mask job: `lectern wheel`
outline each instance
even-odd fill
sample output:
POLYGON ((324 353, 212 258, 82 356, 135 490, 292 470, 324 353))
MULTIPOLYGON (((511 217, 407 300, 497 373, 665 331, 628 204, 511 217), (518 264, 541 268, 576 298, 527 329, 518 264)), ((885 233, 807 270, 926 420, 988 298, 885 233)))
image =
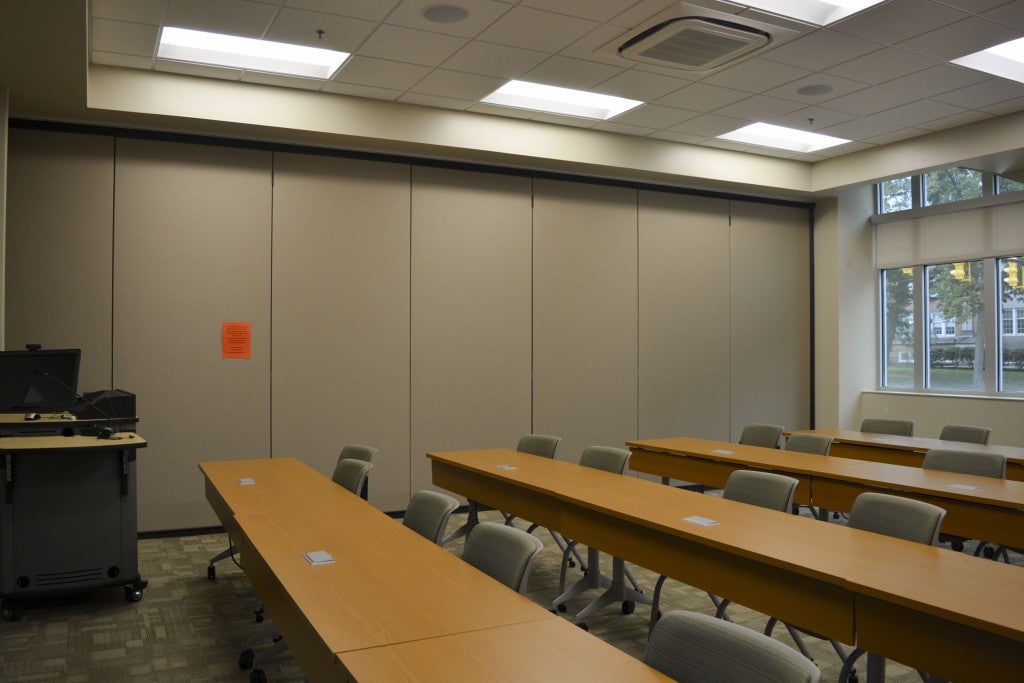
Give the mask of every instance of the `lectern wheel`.
POLYGON ((264 671, 260 669, 255 669, 250 672, 250 678, 249 676, 250 683, 267 683, 268 679, 264 671))
POLYGON ((15 621, 21 618, 21 607, 15 603, 4 601, 2 609, 2 616, 5 621, 15 621))
POLYGON ((246 649, 240 654, 238 663, 240 668, 244 670, 252 669, 254 661, 255 655, 254 651, 251 649, 246 649))
POLYGON ((212 580, 216 580, 216 567, 212 564, 207 567, 207 575, 208 579, 212 580))
POLYGON ((128 602, 138 602, 142 600, 144 592, 141 588, 138 589, 131 586, 125 586, 125 597, 128 602))
POLYGON ((631 600, 627 600, 622 602, 621 608, 622 614, 627 615, 631 614, 635 611, 636 603, 631 600))

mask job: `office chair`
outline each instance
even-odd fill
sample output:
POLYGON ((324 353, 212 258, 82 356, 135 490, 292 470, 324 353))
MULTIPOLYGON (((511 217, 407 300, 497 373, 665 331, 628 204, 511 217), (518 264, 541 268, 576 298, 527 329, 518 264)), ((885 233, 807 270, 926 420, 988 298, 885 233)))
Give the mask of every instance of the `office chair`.
MULTIPOLYGON (((799 433, 793 433, 786 439, 785 450, 825 456, 829 453, 832 442, 832 437, 826 435, 799 433)), ((815 518, 823 520, 827 517, 828 511, 819 510, 809 505, 807 507, 815 518)), ((794 504, 792 508, 793 514, 799 514, 800 505, 794 504)))
MULTIPOLYGON (((722 497, 731 500, 782 512, 788 511, 791 507, 798 480, 784 475, 754 470, 736 470, 729 475, 722 497)), ((656 583, 653 595, 649 631, 649 638, 653 635, 657 623, 660 617, 659 610, 660 597, 666 576, 661 574, 656 583)), ((726 610, 731 601, 708 593, 716 608, 716 617, 728 620, 726 610)))
MULTIPOLYGON (((368 462, 372 462, 373 458, 379 449, 369 446, 353 444, 344 446, 338 458, 338 463, 346 459, 363 460, 368 462)), ((364 500, 368 500, 368 481, 364 481, 361 490, 357 492, 364 500)), ((337 483, 337 464, 333 478, 337 483)))
POLYGON ((440 544, 450 516, 459 504, 455 498, 439 492, 427 490, 419 490, 412 496, 402 519, 402 524, 434 543, 440 544))
POLYGON ((963 425, 945 425, 940 432, 939 440, 943 440, 977 444, 988 444, 991 430, 987 428, 963 425))
POLYGON ((462 555, 463 560, 519 593, 525 592, 530 569, 533 561, 543 548, 542 541, 520 529, 493 522, 480 522, 468 533, 462 555))
POLYGON ((361 493, 368 477, 368 473, 373 466, 371 462, 364 460, 345 458, 338 461, 332 478, 333 481, 348 490, 357 495, 361 493))
POLYGON ((779 448, 781 442, 783 427, 779 425, 763 424, 754 423, 746 425, 742 431, 738 443, 747 445, 751 445, 772 448, 779 448))
POLYGON ((860 430, 862 432, 893 435, 909 437, 913 435, 913 421, 907 420, 888 419, 880 418, 865 418, 862 422, 860 430))
POLYGON ((648 642, 644 656, 644 662, 680 683, 733 683, 740 681, 747 683, 816 683, 820 677, 820 670, 811 660, 782 643, 746 627, 698 613, 676 610, 668 613, 659 621, 648 642))
MULTIPOLYGON (((1005 479, 1007 462, 1006 456, 1000 454, 942 449, 931 449, 925 453, 922 468, 927 469, 959 473, 1001 479, 1005 479)), ((1006 548, 1002 546, 994 549, 984 541, 980 541, 973 555, 978 556, 983 554, 987 557, 1002 556, 1009 561, 1006 548)), ((940 534, 939 543, 949 542, 954 551, 962 551, 967 538, 948 534, 940 534)))
MULTIPOLYGON (((893 495, 873 492, 866 492, 857 496, 848 516, 848 526, 854 528, 932 546, 938 542, 940 526, 946 514, 945 509, 925 502, 893 495)), ((847 651, 845 646, 831 639, 831 644, 844 663, 838 681, 856 681, 855 663, 865 653, 859 646, 847 651)), ((809 633, 788 624, 784 624, 804 656, 811 657, 799 632, 809 633)), ((764 633, 770 637, 778 618, 773 617, 768 620, 764 633)))
MULTIPOLYGON (((559 589, 561 593, 553 602, 553 607, 563 613, 567 608, 567 601, 592 588, 607 588, 605 592, 596 598, 575 616, 574 620, 578 623, 587 616, 614 602, 621 602, 623 615, 633 613, 637 604, 651 604, 651 599, 644 595, 639 585, 622 559, 613 556, 612 578, 602 575, 599 568, 599 550, 588 546, 588 559, 586 565, 581 565, 585 575, 566 591, 566 571, 572 554, 577 546, 577 540, 568 540, 561 560, 559 589), (633 588, 624 584, 627 579, 633 588)), ((589 446, 581 454, 580 465, 618 474, 625 473, 630 454, 628 450, 602 446, 589 446)))

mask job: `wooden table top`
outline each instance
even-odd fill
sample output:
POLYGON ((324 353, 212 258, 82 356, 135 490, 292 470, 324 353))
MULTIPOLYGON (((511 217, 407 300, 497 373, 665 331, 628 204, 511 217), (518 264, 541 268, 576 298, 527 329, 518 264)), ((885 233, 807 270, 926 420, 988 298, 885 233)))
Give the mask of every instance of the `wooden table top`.
POLYGON ((563 619, 547 619, 534 622, 515 624, 339 654, 338 662, 349 678, 361 683, 439 681, 488 681, 492 683, 512 683, 549 681, 563 683, 592 683, 596 681, 671 681, 668 677, 563 619), (571 655, 571 667, 564 659, 571 655))
POLYGON ((225 512, 232 515, 276 510, 297 507, 329 507, 353 505, 364 501, 306 464, 293 457, 277 457, 273 458, 209 461, 200 462, 198 466, 226 507, 225 512), (239 482, 248 479, 254 480, 251 484, 239 482))
MULTIPOLYGON (((517 593, 360 500, 361 505, 316 511, 299 507, 285 508, 269 513, 240 514, 236 518, 243 535, 306 621, 311 625, 330 652, 337 653, 512 624, 559 618, 529 599, 517 593), (312 566, 302 553, 326 550, 334 559, 334 563, 312 566)), ((249 571, 244 553, 242 567, 249 571)))
POLYGON ((107 449, 138 448, 146 447, 147 443, 145 439, 133 432, 118 432, 106 439, 100 439, 95 436, 76 435, 72 436, 14 436, 0 438, 0 452, 71 449, 107 449))
POLYGON ((943 449, 1002 454, 1010 461, 1024 463, 1024 448, 1002 445, 976 444, 920 437, 911 437, 863 432, 852 430, 824 429, 814 429, 812 430, 793 430, 797 432, 830 436, 837 442, 922 453, 931 449, 943 449))
POLYGON ((713 460, 789 474, 818 477, 882 487, 977 503, 1024 510, 1024 482, 992 478, 846 458, 830 457, 791 451, 687 437, 631 441, 625 444, 632 449, 654 451, 713 460))

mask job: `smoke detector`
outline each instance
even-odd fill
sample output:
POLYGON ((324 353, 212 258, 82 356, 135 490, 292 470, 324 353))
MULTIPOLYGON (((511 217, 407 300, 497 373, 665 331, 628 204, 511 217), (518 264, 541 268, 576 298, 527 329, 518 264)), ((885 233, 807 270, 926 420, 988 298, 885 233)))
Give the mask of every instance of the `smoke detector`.
POLYGON ((733 11, 729 12, 689 3, 678 3, 600 48, 597 52, 631 61, 694 72, 706 73, 738 60, 795 38, 811 28, 804 25, 742 6, 711 3, 733 11))

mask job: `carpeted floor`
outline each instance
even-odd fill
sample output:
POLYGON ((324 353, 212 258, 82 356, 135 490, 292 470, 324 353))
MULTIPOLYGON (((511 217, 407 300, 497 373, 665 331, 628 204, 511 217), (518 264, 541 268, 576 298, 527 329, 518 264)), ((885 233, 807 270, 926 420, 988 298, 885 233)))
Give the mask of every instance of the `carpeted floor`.
MULTIPOLYGON (((149 584, 142 602, 128 603, 121 588, 24 603, 20 620, 0 623, 0 680, 7 683, 44 681, 79 682, 248 681, 248 675, 237 664, 246 640, 260 629, 253 616, 255 598, 242 571, 229 559, 218 563, 216 580, 206 578, 209 559, 229 545, 225 533, 140 540, 140 571, 149 584)), ((630 654, 641 658, 646 640, 649 607, 638 606, 634 614, 624 615, 613 605, 587 621, 591 633, 630 654)), ((557 593, 559 554, 547 531, 537 530, 546 547, 534 567, 527 594, 546 607, 557 593)), ((714 608, 705 593, 669 580, 663 594, 663 609, 688 609, 712 613, 714 608)), ((302 671, 288 652, 263 668, 272 683, 303 681, 302 671)), ((836 681, 840 662, 827 643, 811 638, 806 639, 823 673, 822 681, 836 681)), ((729 609, 733 620, 761 629, 767 617, 736 604, 729 609)), ((914 671, 890 661, 886 680, 901 683, 920 680, 914 671)), ((657 576, 639 567, 632 569, 647 594, 651 594, 657 576)), ((593 595, 589 593, 568 606, 570 614, 582 608, 593 595)), ((793 644, 783 629, 776 629, 777 639, 793 644)), ((454 515, 450 529, 462 523, 466 515, 454 515)), ((454 553, 462 552, 460 540, 447 547, 454 553)), ((1011 553, 1014 564, 1024 565, 1022 555, 1011 553)), ((482 518, 500 520, 498 513, 488 512, 482 518)), ((569 575, 573 580, 580 575, 576 568, 569 575)))

